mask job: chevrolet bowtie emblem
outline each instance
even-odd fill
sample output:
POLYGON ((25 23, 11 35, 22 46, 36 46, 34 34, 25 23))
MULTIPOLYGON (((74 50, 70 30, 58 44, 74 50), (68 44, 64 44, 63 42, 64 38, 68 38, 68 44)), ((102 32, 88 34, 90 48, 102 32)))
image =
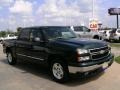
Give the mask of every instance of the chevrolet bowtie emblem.
POLYGON ((103 50, 102 50, 98 53, 103 54, 106 52, 103 50))

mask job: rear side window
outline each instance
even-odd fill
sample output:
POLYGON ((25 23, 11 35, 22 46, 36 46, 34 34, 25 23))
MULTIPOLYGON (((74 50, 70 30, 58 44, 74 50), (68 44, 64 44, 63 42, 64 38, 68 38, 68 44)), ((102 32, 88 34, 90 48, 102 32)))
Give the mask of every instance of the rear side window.
POLYGON ((79 32, 83 32, 83 27, 74 27, 74 31, 79 32))
POLYGON ((10 37, 14 37, 14 35, 12 34, 10 35, 8 36, 10 37))
POLYGON ((22 29, 20 32, 19 40, 29 41, 30 37, 30 30, 28 29, 22 29))

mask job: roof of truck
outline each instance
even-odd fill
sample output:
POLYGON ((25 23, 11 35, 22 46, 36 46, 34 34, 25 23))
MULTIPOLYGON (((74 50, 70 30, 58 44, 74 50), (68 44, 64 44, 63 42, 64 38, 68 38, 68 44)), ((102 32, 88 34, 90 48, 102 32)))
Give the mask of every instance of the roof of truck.
POLYGON ((60 27, 58 28, 67 27, 71 27, 69 26, 34 26, 30 27, 19 27, 19 29, 25 29, 29 28, 27 29, 32 28, 54 28, 52 27, 57 28, 60 27))

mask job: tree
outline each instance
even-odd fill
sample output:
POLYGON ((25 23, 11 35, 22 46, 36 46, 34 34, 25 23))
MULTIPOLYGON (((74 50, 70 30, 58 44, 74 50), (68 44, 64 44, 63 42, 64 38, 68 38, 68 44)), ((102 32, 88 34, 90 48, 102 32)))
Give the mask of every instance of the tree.
POLYGON ((5 37, 6 36, 6 32, 5 31, 1 31, 0 33, 0 37, 5 37))

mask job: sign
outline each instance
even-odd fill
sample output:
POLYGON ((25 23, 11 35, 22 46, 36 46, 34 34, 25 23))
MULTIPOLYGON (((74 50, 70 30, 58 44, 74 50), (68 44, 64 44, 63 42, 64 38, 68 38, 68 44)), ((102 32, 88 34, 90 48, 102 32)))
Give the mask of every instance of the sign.
POLYGON ((96 30, 94 31, 98 30, 98 20, 93 20, 95 19, 91 20, 90 20, 89 24, 89 28, 92 30, 96 30))
POLYGON ((110 8, 109 10, 108 8, 108 13, 111 15, 120 15, 120 8, 110 8))

